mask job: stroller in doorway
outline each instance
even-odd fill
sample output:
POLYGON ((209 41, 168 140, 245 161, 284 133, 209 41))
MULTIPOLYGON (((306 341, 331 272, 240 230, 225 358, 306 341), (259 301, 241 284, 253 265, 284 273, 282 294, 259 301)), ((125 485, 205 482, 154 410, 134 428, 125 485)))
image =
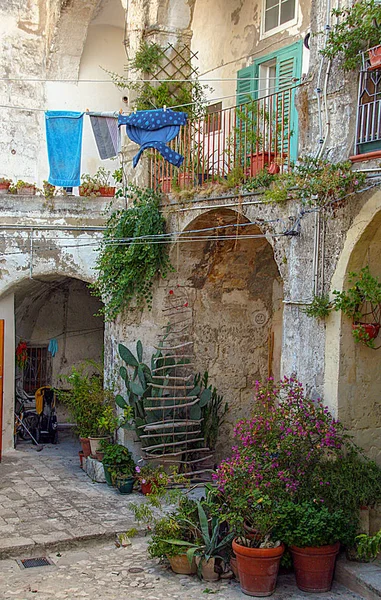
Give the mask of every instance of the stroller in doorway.
POLYGON ((56 445, 58 441, 58 425, 56 413, 56 403, 54 390, 49 386, 42 386, 35 392, 36 408, 36 412, 38 416, 38 423, 36 429, 36 439, 38 443, 45 441, 56 445))

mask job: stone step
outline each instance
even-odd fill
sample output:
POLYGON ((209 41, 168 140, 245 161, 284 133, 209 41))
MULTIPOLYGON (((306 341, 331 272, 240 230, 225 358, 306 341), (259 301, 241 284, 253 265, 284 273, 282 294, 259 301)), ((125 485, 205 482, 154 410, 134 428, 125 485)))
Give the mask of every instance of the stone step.
POLYGON ((347 560, 343 554, 337 561, 335 572, 335 579, 348 589, 368 600, 381 600, 381 560, 368 563, 361 563, 347 560))

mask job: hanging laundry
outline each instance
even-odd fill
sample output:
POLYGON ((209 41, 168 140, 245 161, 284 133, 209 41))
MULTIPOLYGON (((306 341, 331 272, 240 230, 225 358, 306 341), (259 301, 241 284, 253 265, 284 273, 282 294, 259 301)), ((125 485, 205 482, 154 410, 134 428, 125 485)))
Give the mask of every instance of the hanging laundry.
POLYGON ((54 357, 58 350, 58 343, 56 339, 55 338, 51 338, 53 339, 50 339, 48 347, 48 352, 50 352, 52 356, 53 357, 54 357))
POLYGON ((99 113, 93 112, 89 112, 90 120, 94 136, 100 157, 103 160, 117 156, 120 149, 120 131, 118 125, 117 113, 111 112, 103 112, 99 113))
POLYGON ((119 114, 118 119, 119 126, 126 125, 126 133, 131 140, 140 145, 140 149, 133 159, 133 165, 135 168, 144 150, 148 148, 156 148, 165 160, 178 167, 182 164, 184 157, 167 146, 166 144, 177 136, 181 125, 185 125, 187 120, 187 113, 177 112, 167 109, 158 109, 141 111, 128 115, 119 114))
POLYGON ((50 173, 48 181, 52 185, 60 187, 72 187, 80 185, 80 172, 82 143, 83 121, 83 113, 62 111, 45 111, 45 117, 48 158, 50 167, 50 173))

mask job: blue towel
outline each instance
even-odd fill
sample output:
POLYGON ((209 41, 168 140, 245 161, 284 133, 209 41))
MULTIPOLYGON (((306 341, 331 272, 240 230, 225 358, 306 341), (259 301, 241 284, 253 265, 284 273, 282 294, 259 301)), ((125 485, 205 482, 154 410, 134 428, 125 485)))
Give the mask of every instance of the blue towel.
POLYGON ((47 145, 50 173, 48 180, 50 184, 60 187, 72 187, 80 185, 80 173, 82 141, 83 121, 83 113, 62 111, 46 111, 45 114, 47 145))
POLYGON ((133 159, 133 166, 136 167, 143 151, 148 148, 156 148, 165 160, 178 167, 182 164, 184 157, 167 146, 166 144, 177 136, 181 125, 185 125, 187 120, 187 114, 170 110, 159 109, 155 110, 138 111, 130 115, 119 115, 118 120, 119 126, 126 124, 126 133, 131 140, 140 145, 140 149, 133 159))

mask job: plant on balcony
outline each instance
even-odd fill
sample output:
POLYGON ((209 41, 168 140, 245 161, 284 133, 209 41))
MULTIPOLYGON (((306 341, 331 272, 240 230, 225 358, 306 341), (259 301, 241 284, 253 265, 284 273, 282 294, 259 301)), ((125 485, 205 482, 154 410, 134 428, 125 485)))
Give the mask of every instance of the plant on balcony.
POLYGON ((364 0, 356 2, 350 8, 342 8, 333 10, 333 15, 337 17, 337 21, 329 33, 328 39, 326 47, 322 50, 322 54, 332 59, 341 54, 342 58, 341 66, 346 72, 358 68, 361 64, 361 52, 367 49, 381 44, 381 4, 375 0, 364 0))
POLYGON ((333 293, 335 297, 333 302, 334 310, 340 310, 347 316, 353 320, 352 333, 356 342, 360 342, 374 349, 374 340, 377 336, 379 332, 381 323, 381 282, 376 278, 372 276, 367 265, 358 273, 350 273, 349 278, 349 282, 353 284, 349 289, 341 292, 335 290, 333 293))
POLYGON ((3 193, 8 193, 8 191, 12 183, 12 181, 13 180, 2 177, 0 179, 0 194, 3 193))
POLYGON ((366 180, 366 174, 356 171, 352 171, 352 165, 350 161, 335 163, 331 163, 327 160, 317 159, 310 157, 301 157, 293 170, 275 177, 274 181, 264 194, 264 199, 269 202, 283 203, 288 200, 296 200, 307 206, 337 206, 337 202, 344 199, 349 194, 361 190, 366 180))
POLYGON ((155 237, 165 235, 165 221, 160 209, 160 195, 152 190, 130 186, 127 191, 127 196, 131 202, 131 207, 113 212, 107 222, 96 267, 98 274, 97 280, 91 287, 103 300, 105 304, 103 312, 107 320, 112 320, 123 311, 130 308, 134 299, 138 308, 142 308, 146 305, 149 309, 152 304, 152 286, 158 275, 165 278, 169 270, 173 269, 169 260, 167 245, 154 243, 155 237))
POLYGON ((36 185, 32 183, 26 182, 22 180, 18 180, 14 187, 13 185, 12 188, 12 192, 10 193, 15 193, 18 195, 35 195, 36 191, 36 185))
POLYGON ((84 173, 81 177, 82 182, 79 188, 79 192, 80 196, 93 197, 113 197, 115 194, 115 187, 109 185, 111 174, 111 172, 100 166, 93 176, 84 173))

